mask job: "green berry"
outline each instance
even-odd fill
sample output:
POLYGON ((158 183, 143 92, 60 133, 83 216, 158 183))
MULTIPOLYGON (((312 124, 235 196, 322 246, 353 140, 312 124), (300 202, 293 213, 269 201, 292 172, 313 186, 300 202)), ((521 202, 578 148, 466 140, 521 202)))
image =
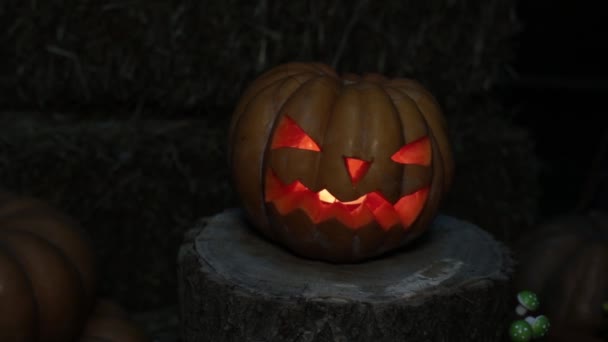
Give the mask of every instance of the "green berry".
POLYGON ((516 312, 520 315, 524 315, 528 311, 534 311, 538 309, 540 303, 538 298, 536 294, 531 291, 525 290, 518 293, 517 297, 519 304, 517 308, 516 307, 516 312))
POLYGON ((531 326, 532 330, 532 338, 536 339, 545 336, 549 330, 550 326, 550 321, 545 315, 541 315, 536 317, 528 317, 524 320, 531 326))
POLYGON ((509 332, 510 337, 513 342, 527 342, 531 340, 532 334, 532 328, 529 323, 523 320, 517 320, 512 323, 510 327, 509 332))

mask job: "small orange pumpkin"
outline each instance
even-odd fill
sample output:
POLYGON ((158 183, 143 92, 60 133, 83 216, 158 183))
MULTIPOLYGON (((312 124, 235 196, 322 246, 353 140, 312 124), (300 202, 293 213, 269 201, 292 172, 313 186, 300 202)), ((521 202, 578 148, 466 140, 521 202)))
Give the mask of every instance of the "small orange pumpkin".
POLYGON ((88 241, 73 220, 45 203, 31 198, 18 197, 5 193, 0 194, 0 341, 72 341, 80 332, 84 319, 92 308, 95 292, 95 272, 93 255, 88 241))
POLYGON ((79 342, 92 342, 96 341, 113 342, 147 342, 149 340, 140 328, 135 325, 129 318, 127 312, 119 305, 115 302, 107 299, 99 299, 93 313, 86 323, 85 328, 79 342))
POLYGON ((330 66, 317 63, 288 63, 274 68, 261 75, 247 89, 236 106, 229 131, 229 158, 234 186, 252 223, 265 235, 303 256, 337 262, 357 261, 379 255, 413 240, 427 229, 451 183, 453 163, 445 120, 434 97, 416 81, 402 78, 390 79, 377 74, 339 76, 330 66))
POLYGON ((549 318, 553 326, 560 326, 564 331, 570 328, 591 335, 608 329, 608 318, 602 309, 602 303, 608 300, 608 215, 597 212, 586 215, 574 215, 557 218, 542 225, 522 238, 517 247, 519 263, 515 278, 516 288, 532 290, 538 294, 544 312, 549 318))

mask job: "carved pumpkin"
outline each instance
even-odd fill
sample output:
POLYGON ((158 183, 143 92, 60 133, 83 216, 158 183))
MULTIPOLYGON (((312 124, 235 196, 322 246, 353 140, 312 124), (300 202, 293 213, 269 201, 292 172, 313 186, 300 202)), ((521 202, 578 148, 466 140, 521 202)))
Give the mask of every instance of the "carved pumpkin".
POLYGON ((585 216, 570 216, 556 219, 541 226, 523 238, 517 248, 519 264, 515 279, 516 288, 532 290, 538 294, 543 311, 550 319, 553 326, 558 326, 564 329, 568 327, 591 334, 608 329, 608 318, 603 312, 601 304, 608 300, 608 216, 598 213, 585 216))
POLYGON ((253 224, 266 236, 286 246, 299 255, 336 262, 356 261, 375 256, 396 248, 416 238, 426 230, 451 182, 453 162, 444 119, 439 106, 431 94, 415 81, 407 79, 390 79, 377 74, 339 76, 329 66, 313 63, 288 63, 267 71, 250 85, 236 106, 229 132, 229 157, 234 185, 253 224))
POLYGON ((82 329, 84 318, 92 308, 95 290, 95 275, 92 252, 88 242, 71 219, 44 203, 33 199, 16 197, 0 192, 0 341, 73 341, 82 329))
POLYGON ((96 341, 113 342, 145 342, 150 340, 145 335, 142 330, 131 321, 126 311, 114 301, 106 299, 99 299, 93 314, 89 317, 79 342, 92 342, 96 341))

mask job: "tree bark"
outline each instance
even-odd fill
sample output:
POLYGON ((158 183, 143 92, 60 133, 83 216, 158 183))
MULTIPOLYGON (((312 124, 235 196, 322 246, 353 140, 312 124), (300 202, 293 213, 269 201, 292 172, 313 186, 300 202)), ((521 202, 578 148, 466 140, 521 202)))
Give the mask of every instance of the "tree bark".
POLYGON ((187 234, 178 256, 178 277, 183 341, 279 341, 310 342, 333 341, 339 342, 426 341, 504 341, 512 311, 508 285, 512 272, 512 260, 506 248, 477 226, 448 216, 438 216, 427 233, 412 245, 382 257, 356 264, 334 264, 301 258, 263 238, 249 224, 240 210, 227 210, 212 217, 203 219, 187 234))

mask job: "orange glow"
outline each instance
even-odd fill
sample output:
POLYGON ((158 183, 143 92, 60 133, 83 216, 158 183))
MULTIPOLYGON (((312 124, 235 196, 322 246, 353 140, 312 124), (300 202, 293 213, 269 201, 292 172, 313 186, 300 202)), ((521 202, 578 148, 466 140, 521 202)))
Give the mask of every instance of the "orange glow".
POLYGON ((337 200, 328 190, 324 189, 318 192, 318 194, 319 200, 325 203, 333 203, 337 201, 337 200))
POLYGON ((276 129, 271 147, 273 149, 284 147, 288 147, 306 150, 316 151, 320 151, 320 149, 316 142, 307 134, 303 130, 294 120, 287 116, 284 116, 276 129))
POLYGON ((405 164, 414 164, 426 166, 430 165, 431 161, 431 145, 428 136, 426 136, 421 138, 407 144, 402 147, 390 157, 392 160, 398 163, 405 164))
POLYGON ((366 196, 367 195, 364 195, 352 201, 344 202, 342 202, 336 199, 327 189, 323 189, 317 193, 319 200, 325 203, 331 203, 340 202, 345 205, 349 206, 350 205, 357 205, 364 201, 366 196))
POLYGON ((273 204, 281 215, 285 215, 298 208, 302 209, 315 224, 334 218, 346 226, 355 229, 375 221, 385 230, 397 224, 401 224, 405 230, 415 221, 422 209, 429 193, 427 187, 412 194, 403 196, 393 205, 389 202, 377 191, 366 194, 353 201, 343 202, 336 199, 328 190, 324 189, 317 193, 310 190, 298 180, 290 184, 283 184, 273 171, 269 170, 266 176, 266 186, 265 201, 273 204))
POLYGON ((428 195, 428 188, 425 188, 409 195, 404 196, 396 202, 394 206, 400 218, 402 223, 406 226, 410 226, 416 219, 421 211, 427 199, 428 195))
POLYGON ((367 172, 371 164, 369 161, 365 161, 361 159, 350 157, 344 157, 346 167, 348 172, 351 179, 352 184, 356 184, 367 172))

